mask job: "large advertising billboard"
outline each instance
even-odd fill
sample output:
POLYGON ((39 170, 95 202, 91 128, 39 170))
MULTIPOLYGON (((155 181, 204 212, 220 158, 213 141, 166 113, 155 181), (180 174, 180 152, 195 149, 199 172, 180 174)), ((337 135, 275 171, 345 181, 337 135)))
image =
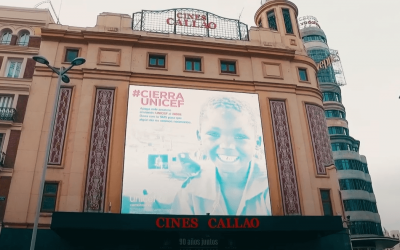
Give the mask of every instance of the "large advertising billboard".
POLYGON ((122 197, 121 213, 148 214, 201 215, 209 214, 214 215, 270 215, 271 211, 265 153, 261 126, 259 102, 257 94, 156 87, 130 85, 129 92, 122 197))

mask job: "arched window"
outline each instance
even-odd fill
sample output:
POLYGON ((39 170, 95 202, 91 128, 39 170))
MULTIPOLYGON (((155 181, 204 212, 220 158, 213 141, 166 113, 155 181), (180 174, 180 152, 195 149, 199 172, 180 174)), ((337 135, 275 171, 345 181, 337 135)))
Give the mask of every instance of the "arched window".
POLYGON ((28 46, 30 34, 28 31, 21 31, 19 34, 17 45, 24 46, 28 46))
POLYGON ((0 43, 5 45, 9 45, 11 41, 12 35, 12 31, 8 29, 6 29, 1 32, 1 39, 0 43))

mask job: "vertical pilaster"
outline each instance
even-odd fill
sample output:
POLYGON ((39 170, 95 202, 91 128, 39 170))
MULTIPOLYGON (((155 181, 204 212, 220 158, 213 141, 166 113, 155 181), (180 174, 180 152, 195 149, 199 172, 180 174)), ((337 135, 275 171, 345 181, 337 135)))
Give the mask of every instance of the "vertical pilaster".
POLYGON ((106 186, 108 161, 109 157, 109 150, 113 108, 114 98, 114 89, 97 89, 94 109, 94 113, 89 152, 88 169, 86 183, 86 190, 85 195, 84 210, 90 212, 104 212, 104 206, 106 186))
POLYGON ((291 140, 286 109, 286 105, 284 101, 270 101, 270 107, 271 111, 274 134, 277 162, 280 181, 282 200, 285 215, 301 215, 301 210, 298 187, 295 167, 291 140))
POLYGON ((72 92, 72 88, 61 87, 60 94, 58 99, 54 130, 52 133, 52 137, 49 155, 48 164, 55 165, 61 165, 62 161, 63 151, 66 132, 69 111, 71 99, 72 92))
POLYGON ((313 145, 314 156, 316 165, 316 170, 318 175, 327 175, 326 167, 334 164, 328 131, 325 115, 323 108, 315 105, 310 104, 306 104, 306 108, 307 112, 309 127, 313 145))

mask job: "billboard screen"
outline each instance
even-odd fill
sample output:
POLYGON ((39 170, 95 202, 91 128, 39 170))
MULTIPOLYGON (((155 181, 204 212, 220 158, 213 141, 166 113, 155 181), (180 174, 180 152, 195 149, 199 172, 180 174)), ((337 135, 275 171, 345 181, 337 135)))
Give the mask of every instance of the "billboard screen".
POLYGON ((122 196, 121 213, 148 214, 203 215, 209 214, 214 215, 270 215, 271 211, 265 154, 262 134, 258 96, 256 94, 155 87, 130 85, 129 90, 122 196))

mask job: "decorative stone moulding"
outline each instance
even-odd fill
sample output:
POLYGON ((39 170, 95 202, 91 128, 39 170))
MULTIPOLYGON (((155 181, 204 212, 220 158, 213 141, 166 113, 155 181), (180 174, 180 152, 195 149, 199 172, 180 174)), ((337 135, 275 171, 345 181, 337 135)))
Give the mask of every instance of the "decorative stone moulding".
POLYGON ((324 110, 324 109, 316 105, 310 104, 306 104, 307 115, 313 147, 317 175, 327 175, 326 168, 328 166, 334 165, 333 155, 330 143, 330 138, 328 132, 324 110))
POLYGON ((63 150, 64 146, 67 125, 68 123, 68 117, 71 99, 72 92, 72 88, 62 87, 60 91, 57 107, 54 129, 52 133, 52 137, 49 155, 48 164, 55 165, 61 165, 62 163, 63 150))
POLYGON ((106 187, 110 140, 114 97, 114 89, 97 89, 94 109, 94 113, 89 152, 88 166, 85 197, 84 210, 88 212, 104 212, 104 208, 106 187))
POLYGON ((295 167, 293 153, 287 114, 286 109, 286 105, 284 101, 270 101, 270 105, 272 120, 274 135, 276 152, 282 199, 283 207, 285 215, 301 215, 301 210, 298 187, 295 167))

